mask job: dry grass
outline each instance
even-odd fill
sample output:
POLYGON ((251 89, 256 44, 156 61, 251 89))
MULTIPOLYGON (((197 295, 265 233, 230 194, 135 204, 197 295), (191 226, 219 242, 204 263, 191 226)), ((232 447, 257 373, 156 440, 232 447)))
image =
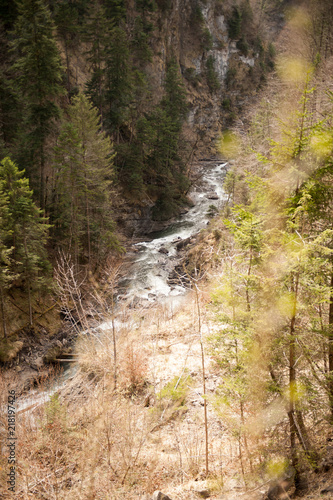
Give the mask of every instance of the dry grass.
MULTIPOLYGON (((196 334, 196 318, 193 300, 189 299, 176 313, 167 305, 135 311, 130 318, 123 316, 124 323, 117 324, 118 370, 117 390, 114 386, 114 364, 111 329, 106 328, 101 334, 94 333, 83 336, 77 346, 79 356, 78 373, 44 405, 34 410, 17 415, 18 467, 16 494, 1 490, 2 498, 63 500, 76 499, 91 499, 144 498, 158 488, 170 494, 171 498, 197 498, 192 481, 203 477, 204 463, 204 433, 200 373, 200 348, 196 334), (183 378, 185 382, 179 400, 172 399, 170 382, 183 378)), ((215 414, 211 407, 208 414, 211 421, 211 483, 222 485, 221 464, 229 453, 224 450, 225 437, 218 426, 215 414)), ((6 463, 2 457, 2 475, 6 469, 6 463)), ((7 392, 4 386, 1 395, 7 392)))
MULTIPOLYGON (((122 322, 116 322, 117 358, 117 388, 114 383, 113 329, 106 326, 102 332, 83 335, 77 345, 78 371, 44 406, 17 415, 18 459, 18 470, 16 494, 0 489, 1 497, 26 500, 119 499, 148 499, 153 492, 158 489, 168 494, 172 499, 189 500, 199 498, 195 490, 209 488, 212 498, 219 498, 223 492, 229 500, 233 497, 237 486, 239 498, 244 484, 241 469, 239 441, 214 409, 213 401, 216 387, 221 382, 209 355, 206 354, 206 387, 208 406, 209 455, 209 478, 205 477, 205 442, 201 358, 195 298, 190 294, 177 310, 166 304, 132 311, 131 316, 122 312, 122 322)), ((258 443, 258 438, 248 435, 247 445, 251 454, 252 466, 257 472, 265 458, 269 441, 258 443)), ((206 338, 217 326, 207 320, 205 304, 209 299, 209 293, 205 292, 201 295, 202 325, 203 340, 207 351, 206 338)), ((242 463, 251 489, 250 461, 242 440, 242 463)), ((0 463, 2 480, 8 466, 3 456, 0 463)), ((235 401, 229 409, 234 412, 235 419, 239 419, 239 408, 235 401)), ((1 379, 1 398, 8 390, 1 379)), ((276 428, 280 434, 279 443, 283 437, 284 427, 276 428)), ((256 498, 258 490, 242 498, 256 498)), ((2 432, 6 423, 2 415, 2 432)))

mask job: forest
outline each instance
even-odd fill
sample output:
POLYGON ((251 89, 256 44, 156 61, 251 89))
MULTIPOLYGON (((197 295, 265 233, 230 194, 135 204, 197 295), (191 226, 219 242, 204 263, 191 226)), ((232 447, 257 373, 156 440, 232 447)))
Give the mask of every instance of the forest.
MULTIPOLYGON (((330 498, 333 488, 332 424, 333 420, 333 77, 332 1, 328 0, 18 0, 0 0, 0 312, 1 409, 7 407, 8 391, 17 391, 18 401, 34 391, 48 394, 43 405, 33 400, 16 411, 17 458, 15 464, 15 489, 11 489, 7 450, 0 459, 1 495, 5 498, 40 499, 194 499, 198 498, 247 499, 330 498), (165 229, 193 206, 191 192, 204 184, 200 162, 204 159, 227 164, 223 185, 225 197, 209 206, 208 223, 194 236, 177 242, 178 253, 171 280, 188 291, 181 301, 121 301, 120 281, 133 272, 125 257, 141 250, 135 246, 155 233, 142 228, 165 229), (52 391, 47 381, 59 379, 59 362, 66 356, 76 367, 68 379, 52 391)), ((3 410, 0 419, 2 438, 7 439, 9 416, 3 410)))

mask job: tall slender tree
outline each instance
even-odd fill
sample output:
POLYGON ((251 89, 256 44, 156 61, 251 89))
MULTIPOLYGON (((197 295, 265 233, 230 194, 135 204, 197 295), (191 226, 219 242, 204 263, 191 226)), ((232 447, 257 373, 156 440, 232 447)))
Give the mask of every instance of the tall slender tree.
POLYGON ((56 180, 55 191, 56 198, 55 202, 56 210, 54 216, 55 228, 62 236, 62 246, 67 246, 67 250, 71 252, 76 264, 86 257, 90 265, 93 255, 96 260, 111 249, 120 248, 114 233, 114 224, 112 220, 111 187, 114 175, 113 157, 114 158, 113 146, 109 138, 100 129, 100 120, 97 109, 93 107, 86 96, 79 94, 74 100, 69 112, 70 121, 64 123, 59 138, 55 153, 56 180))
POLYGON ((21 0, 18 4, 19 15, 14 26, 12 46, 15 56, 15 61, 12 68, 22 97, 22 136, 21 153, 18 157, 20 162, 25 165, 32 185, 39 197, 40 206, 44 209, 46 194, 46 164, 47 160, 46 141, 53 128, 54 120, 59 117, 59 109, 57 103, 57 99, 63 92, 62 78, 63 72, 59 53, 54 36, 54 27, 48 7, 44 0, 21 0))
MULTIPOLYGON (((28 297, 29 319, 30 324, 33 325, 32 294, 47 288, 50 284, 49 278, 50 274, 50 265, 47 258, 46 248, 49 226, 46 219, 42 215, 42 211, 34 204, 32 193, 29 187, 29 181, 10 158, 6 157, 0 164, 0 180, 1 196, 5 193, 8 197, 10 212, 8 219, 7 230, 5 241, 8 250, 12 248, 13 270, 20 278, 25 288, 28 297)), ((5 256, 8 262, 9 253, 5 251, 5 256)))

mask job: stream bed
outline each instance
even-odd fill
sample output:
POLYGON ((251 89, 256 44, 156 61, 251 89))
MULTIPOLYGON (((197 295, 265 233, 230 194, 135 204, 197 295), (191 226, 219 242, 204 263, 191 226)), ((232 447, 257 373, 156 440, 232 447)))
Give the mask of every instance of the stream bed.
MULTIPOLYGON (((173 309, 177 308, 187 291, 185 286, 171 284, 169 278, 179 261, 178 252, 183 242, 199 233, 201 229, 205 228, 210 220, 209 210, 218 211, 226 196, 223 189, 223 182, 227 169, 227 163, 216 160, 203 161, 201 180, 191 189, 190 196, 193 205, 187 212, 183 214, 166 229, 152 235, 150 240, 135 244, 128 256, 130 263, 128 275, 122 279, 121 288, 125 292, 118 294, 117 303, 127 303, 131 308, 140 303, 168 302, 173 309)), ((64 373, 59 377, 45 390, 31 390, 28 394, 17 401, 17 412, 27 412, 34 409, 49 400, 50 396, 63 387, 69 379, 75 375, 76 369, 75 365, 64 367, 64 373)), ((110 329, 110 322, 106 322, 93 329, 102 336, 102 332, 110 329)), ((115 326, 120 327, 123 320, 115 317, 115 326)))

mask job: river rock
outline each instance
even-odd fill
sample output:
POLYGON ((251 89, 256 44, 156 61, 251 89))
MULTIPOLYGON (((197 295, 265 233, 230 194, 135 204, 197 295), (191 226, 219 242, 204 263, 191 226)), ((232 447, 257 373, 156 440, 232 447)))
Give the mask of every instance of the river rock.
POLYGON ((155 491, 152 496, 151 499, 152 500, 171 500, 171 498, 160 491, 155 491))
POLYGON ((166 256, 169 252, 165 247, 161 247, 158 251, 160 252, 158 253, 166 254, 166 256))
POLYGON ((182 240, 177 243, 176 247, 177 251, 181 250, 182 249, 186 246, 191 242, 191 237, 189 237, 187 238, 182 240))
POLYGON ((207 196, 208 199, 213 200, 217 200, 219 199, 218 195, 214 192, 210 193, 208 193, 207 196))

